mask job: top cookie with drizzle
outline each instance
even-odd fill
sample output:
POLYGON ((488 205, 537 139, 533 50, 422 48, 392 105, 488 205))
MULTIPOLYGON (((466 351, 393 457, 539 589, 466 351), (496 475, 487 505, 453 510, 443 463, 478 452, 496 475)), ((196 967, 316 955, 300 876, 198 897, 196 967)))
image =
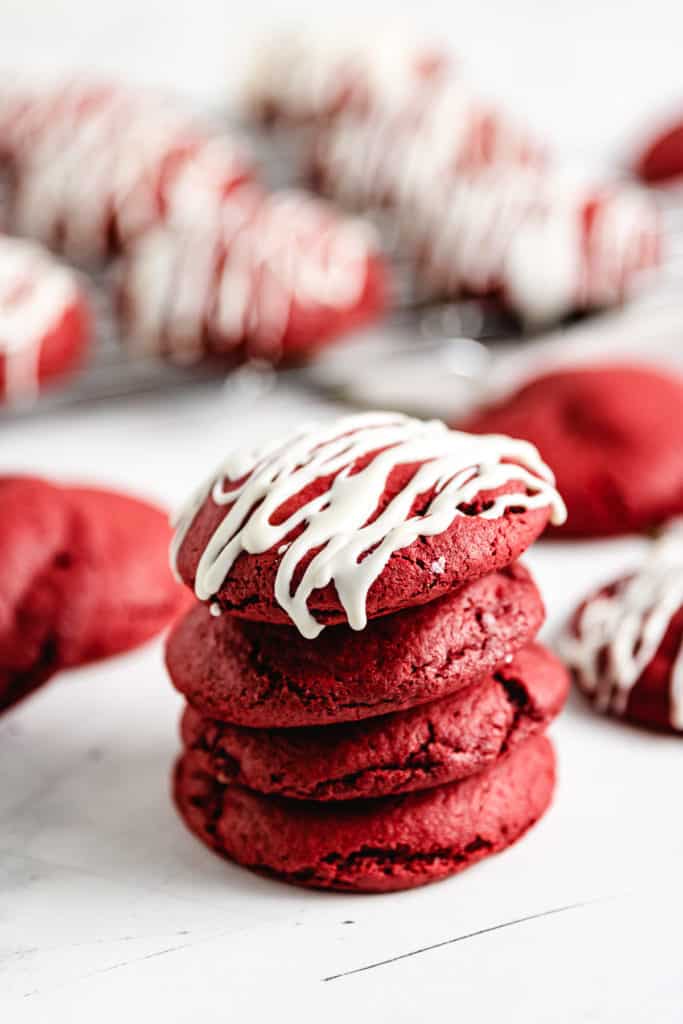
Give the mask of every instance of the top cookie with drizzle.
POLYGON ((305 637, 315 638, 325 625, 346 622, 353 629, 364 629, 367 619, 432 600, 456 586, 515 561, 550 521, 559 523, 566 514, 551 473, 531 444, 502 436, 476 436, 450 430, 439 421, 423 422, 397 414, 371 413, 300 429, 288 438, 252 452, 232 454, 188 504, 177 520, 172 560, 177 573, 216 613, 227 612, 255 620, 294 624, 305 637))

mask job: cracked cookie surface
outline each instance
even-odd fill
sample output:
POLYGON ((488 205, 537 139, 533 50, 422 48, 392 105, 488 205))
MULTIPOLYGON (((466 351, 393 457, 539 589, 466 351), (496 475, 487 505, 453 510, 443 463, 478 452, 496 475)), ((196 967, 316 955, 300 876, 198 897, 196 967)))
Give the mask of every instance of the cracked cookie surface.
POLYGON ((205 718, 189 706, 182 719, 182 737, 185 746, 210 775, 225 783, 235 782, 262 793, 275 793, 292 798, 328 801, 382 796, 422 789, 472 776, 530 736, 543 731, 565 702, 569 686, 569 675, 560 661, 542 646, 531 644, 484 681, 440 700, 407 710, 354 723, 309 728, 261 730, 245 728, 205 718))
MULTIPOLYGON (((421 536, 405 547, 393 552, 378 577, 369 588, 366 603, 367 618, 371 619, 432 601, 459 586, 515 562, 545 528, 550 516, 550 507, 530 508, 510 508, 496 518, 485 518, 482 514, 500 495, 524 493, 527 486, 520 478, 488 492, 482 490, 460 515, 442 532, 432 536, 421 536)), ((259 554, 241 553, 212 599, 216 605, 231 615, 262 622, 291 625, 291 619, 275 598, 275 581, 284 551, 301 532, 299 526, 274 548, 259 554)), ((194 587, 200 558, 211 538, 232 507, 217 506, 209 496, 199 509, 179 550, 177 564, 180 576, 188 586, 194 587)), ((308 608, 319 622, 326 625, 344 623, 346 619, 334 582, 313 591, 308 602, 308 608)), ((330 483, 329 478, 321 477, 277 509, 276 521, 284 521, 298 509, 318 497, 330 483)), ((375 515, 379 515, 415 474, 418 464, 400 466, 392 472, 375 515)), ((311 549, 299 562, 291 584, 297 587, 316 551, 311 549)), ((423 513, 434 495, 432 491, 421 495, 406 513, 412 516, 423 513)))
POLYGON ((344 625, 325 630, 315 641, 306 640, 290 627, 244 621, 230 616, 213 617, 203 604, 192 608, 171 632, 167 647, 167 666, 174 685, 205 716, 256 728, 294 727, 358 720, 432 701, 484 678, 533 639, 543 621, 544 611, 540 594, 527 569, 516 564, 478 579, 431 603, 370 622, 365 630, 355 633, 344 625))
POLYGON ((444 878, 513 843, 543 814, 551 801, 555 776, 554 748, 545 736, 532 737, 480 773, 465 780, 406 795, 330 804, 257 794, 238 785, 224 785, 205 772, 194 754, 186 754, 176 765, 175 798, 180 811, 191 830, 216 851, 245 866, 295 884, 348 891, 379 892, 402 890, 444 878))

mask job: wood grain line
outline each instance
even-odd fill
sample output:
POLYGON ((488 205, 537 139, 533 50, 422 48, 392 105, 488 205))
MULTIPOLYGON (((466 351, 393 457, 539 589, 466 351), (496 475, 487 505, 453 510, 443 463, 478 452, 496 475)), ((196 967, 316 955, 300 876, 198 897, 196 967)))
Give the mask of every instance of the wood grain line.
POLYGON ((500 923, 409 951, 387 959, 360 966, 347 971, 325 977, 320 980, 324 982, 334 981, 381 967, 415 956, 461 942, 503 929, 561 913, 593 905, 603 901, 600 899, 594 899, 553 908, 500 923))

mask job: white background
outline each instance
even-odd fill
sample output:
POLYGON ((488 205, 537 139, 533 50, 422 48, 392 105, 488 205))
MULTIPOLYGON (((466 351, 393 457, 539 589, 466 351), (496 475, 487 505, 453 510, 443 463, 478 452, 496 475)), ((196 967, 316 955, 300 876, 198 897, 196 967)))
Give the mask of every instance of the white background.
POLYGON ((630 132, 663 105, 666 110, 683 88, 680 48, 683 31, 683 12, 677 0, 481 0, 477 2, 345 0, 343 4, 306 0, 283 2, 259 0, 122 0, 0 0, 0 43, 4 66, 40 66, 45 70, 87 67, 100 72, 124 73, 135 80, 175 86, 215 100, 225 88, 235 83, 245 65, 250 45, 271 27, 294 24, 361 27, 370 38, 398 20, 420 34, 450 42, 478 82, 525 114, 557 144, 582 152, 619 153, 630 132))
MULTIPOLYGON (((307 1020, 414 1021, 429 1019, 622 1022, 682 1020, 683 991, 680 943, 682 838, 680 739, 653 735, 598 718, 575 697, 553 731, 560 756, 560 782, 554 808, 520 845, 445 883, 393 897, 364 897, 311 893, 257 878, 216 858, 184 831, 167 798, 179 703, 164 676, 158 643, 139 652, 60 678, 0 721, 0 1019, 15 1022, 156 1021, 307 1020), (473 932, 576 904, 582 906, 454 942, 473 932), (330 981, 322 979, 396 957, 402 960, 330 981)), ((525 111, 562 148, 601 159, 616 155, 650 112, 683 92, 680 58, 683 19, 678 3, 499 2, 467 5, 423 3, 401 9, 452 40, 481 82, 525 111)), ((0 468, 112 483, 175 505, 233 444, 269 435, 305 417, 331 415, 333 407, 284 387, 257 403, 214 394, 127 403, 1 427, 0 468)), ((186 89, 202 97, 220 100, 223 83, 236 80, 248 43, 261 28, 309 5, 202 3, 68 3, 1 0, 0 45, 7 66, 89 67, 186 89)), ((548 637, 587 587, 633 564, 644 542, 628 540, 593 544, 539 544, 528 558, 548 599, 548 637)), ((395 5, 345 2, 344 11, 380 16, 395 5)), ((319 17, 332 18, 332 9, 317 5, 319 17)))

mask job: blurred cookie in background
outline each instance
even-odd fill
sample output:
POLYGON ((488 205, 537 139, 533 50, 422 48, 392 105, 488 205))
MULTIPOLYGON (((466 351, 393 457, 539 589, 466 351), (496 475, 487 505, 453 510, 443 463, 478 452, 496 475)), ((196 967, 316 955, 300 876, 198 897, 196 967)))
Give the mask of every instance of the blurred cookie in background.
POLYGON ((457 179, 436 194, 425 187, 416 194, 409 247, 416 255, 418 272, 427 295, 449 297, 472 295, 497 298, 502 306, 516 316, 524 329, 545 328, 576 313, 588 313, 622 304, 635 295, 660 260, 660 230, 657 210, 641 190, 615 184, 576 184, 563 177, 522 167, 493 168, 457 179))
POLYGON ((680 522, 669 529, 653 547, 648 557, 636 571, 601 588, 582 603, 573 616, 561 643, 561 651, 581 690, 599 711, 658 729, 683 733, 683 531, 680 522))
POLYGON ((330 205, 299 191, 268 192, 253 183, 234 190, 212 221, 151 232, 132 248, 122 264, 119 301, 124 335, 129 339, 129 352, 163 356, 178 363, 192 363, 207 355, 230 365, 250 357, 274 363, 301 359, 336 336, 378 317, 387 299, 387 276, 371 227, 361 221, 338 215, 330 205))
POLYGON ((148 640, 168 624, 185 603, 182 589, 173 579, 166 556, 171 531, 164 511, 150 504, 112 491, 89 488, 62 487, 40 479, 25 477, 1 477, 0 494, 4 514, 0 518, 0 710, 6 708, 48 680, 55 672, 127 650, 148 640))
MULTIPOLYGON (((84 378, 63 400, 126 392, 126 384, 148 390, 157 376, 163 382, 175 371, 174 383, 221 374, 244 360, 297 362, 328 341, 378 317, 388 301, 387 273, 371 226, 337 214, 330 205, 300 192, 271 193, 256 183, 257 169, 248 146, 207 117, 201 118, 177 98, 158 92, 80 76, 49 84, 5 77, 0 90, 0 170, 6 190, 2 219, 8 231, 33 242, 9 241, 0 273, 13 273, 12 253, 39 253, 35 239, 91 273, 97 318, 97 339, 84 378), (203 360, 194 377, 186 367, 203 360), (122 332, 131 344, 116 346, 122 332), (157 357, 178 366, 161 368, 157 357), (118 308, 112 315, 112 292, 118 308)), ((54 325, 47 316, 37 325, 36 291, 31 296, 31 315, 16 305, 27 292, 13 277, 6 284, 6 338, 0 339, 0 389, 26 399, 35 398, 39 381, 69 369, 83 346, 83 307, 79 303, 54 325)), ((56 267, 50 282, 53 306, 57 301, 57 266, 45 252, 44 263, 56 267)), ((60 269, 65 297, 70 271, 60 269)))
POLYGON ((677 115, 670 117, 656 134, 652 135, 643 146, 636 158, 634 168, 636 175, 645 183, 651 185, 662 185, 683 184, 683 102, 677 115))
POLYGON ((571 315, 620 305, 635 295, 661 261, 661 232, 657 208, 644 190, 615 180, 593 181, 552 161, 545 142, 519 117, 471 86, 456 60, 441 46, 434 47, 432 61, 420 62, 421 47, 411 37, 393 45, 387 39, 385 59, 369 63, 365 46, 341 41, 331 45, 323 35, 305 34, 276 37, 254 57, 247 76, 245 111, 257 123, 276 122, 298 152, 300 169, 315 189, 345 207, 379 220, 386 245, 413 267, 415 302, 491 297, 515 317, 525 331, 557 323, 571 315))
POLYGON ((150 228, 181 215, 195 218, 210 201, 214 209, 230 189, 253 175, 253 163, 244 143, 218 131, 177 99, 163 93, 78 77, 55 84, 5 83, 0 91, 0 166, 9 185, 5 228, 13 234, 36 239, 76 262, 90 266, 102 263, 150 228))
POLYGON ((33 399, 40 390, 74 371, 81 363, 89 344, 91 332, 91 318, 83 286, 77 274, 66 266, 60 265, 50 253, 37 243, 0 236, 0 401, 16 403, 33 399))
POLYGON ((567 523, 552 528, 555 533, 570 537, 597 537, 649 531, 683 512, 683 381, 678 376, 650 367, 615 363, 556 370, 529 381, 513 394, 470 418, 462 428, 477 433, 507 433, 533 442, 554 471, 558 487, 568 505, 567 523))

